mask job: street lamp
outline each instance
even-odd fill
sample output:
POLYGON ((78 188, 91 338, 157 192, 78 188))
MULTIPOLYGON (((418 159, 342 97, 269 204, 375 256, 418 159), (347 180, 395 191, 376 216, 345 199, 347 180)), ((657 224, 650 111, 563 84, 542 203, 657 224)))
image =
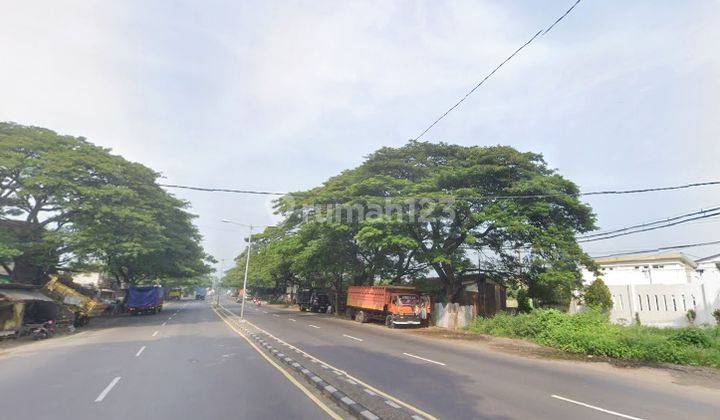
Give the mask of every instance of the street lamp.
POLYGON ((244 309, 247 292, 246 285, 247 287, 247 282, 249 266, 250 255, 252 242, 252 233, 254 226, 252 225, 248 225, 236 222, 226 219, 220 220, 224 223, 228 223, 250 228, 249 229, 249 238, 247 250, 247 254, 243 285, 243 294, 242 298, 240 318, 244 320, 244 309))
POLYGON ((224 270, 224 263, 225 259, 220 259, 220 271, 216 281, 216 286, 215 288, 217 296, 216 297, 216 305, 218 305, 219 307, 220 301, 220 292, 222 281, 224 270))

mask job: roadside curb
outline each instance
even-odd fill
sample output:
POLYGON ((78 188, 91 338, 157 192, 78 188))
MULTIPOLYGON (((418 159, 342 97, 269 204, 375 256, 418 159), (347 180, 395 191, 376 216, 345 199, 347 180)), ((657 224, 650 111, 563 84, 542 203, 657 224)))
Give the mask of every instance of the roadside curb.
POLYGON ((365 407, 331 385, 298 362, 292 358, 279 351, 262 338, 259 334, 243 328, 246 334, 267 350, 276 358, 300 374, 312 384, 321 392, 331 398, 335 403, 344 408, 356 417, 361 419, 378 420, 381 418, 365 407))

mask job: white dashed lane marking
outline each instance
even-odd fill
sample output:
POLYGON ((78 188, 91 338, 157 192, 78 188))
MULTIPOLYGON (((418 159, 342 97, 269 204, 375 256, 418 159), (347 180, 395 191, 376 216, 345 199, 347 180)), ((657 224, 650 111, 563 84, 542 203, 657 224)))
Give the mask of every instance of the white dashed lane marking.
POLYGON ((436 361, 422 357, 413 354, 407 353, 402 353, 405 355, 411 357, 428 362, 436 364, 443 366, 447 365, 446 364, 441 362, 436 361))
POLYGON ((122 378, 118 376, 114 378, 98 396, 95 400, 95 402, 100 402, 104 400, 104 399, 107 395, 120 380, 122 378))
POLYGON ((142 346, 137 352, 135 356, 135 357, 139 357, 143 352, 146 348, 146 346, 142 346))
POLYGON ((345 334, 343 334, 344 337, 352 339, 358 341, 362 342, 364 340, 362 339, 345 334))
POLYGON ((624 418, 634 420, 643 420, 643 419, 613 411, 605 409, 585 403, 577 401, 557 395, 551 395, 551 398, 557 399, 588 408, 602 412, 608 414, 624 418))

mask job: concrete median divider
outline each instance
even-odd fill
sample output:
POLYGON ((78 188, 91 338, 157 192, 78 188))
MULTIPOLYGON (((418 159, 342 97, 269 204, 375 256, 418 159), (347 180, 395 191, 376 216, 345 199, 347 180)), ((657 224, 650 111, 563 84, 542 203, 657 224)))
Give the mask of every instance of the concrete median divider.
POLYGON ((346 374, 327 365, 304 352, 261 331, 255 331, 255 327, 239 320, 236 315, 221 305, 218 309, 222 310, 226 316, 233 317, 233 324, 276 359, 293 370, 319 391, 330 398, 338 405, 357 418, 364 419, 412 419, 417 420, 431 418, 418 415, 379 394, 363 387, 363 385, 350 378, 346 374), (370 404, 361 403, 360 399, 369 400, 370 404), (308 367, 310 363, 314 365, 312 370, 308 367))

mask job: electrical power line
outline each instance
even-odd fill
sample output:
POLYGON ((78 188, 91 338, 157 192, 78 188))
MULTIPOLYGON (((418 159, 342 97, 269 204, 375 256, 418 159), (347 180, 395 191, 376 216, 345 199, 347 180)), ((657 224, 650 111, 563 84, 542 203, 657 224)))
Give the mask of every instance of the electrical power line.
POLYGON ((504 65, 522 50, 533 42, 537 38, 546 34, 551 30, 562 20, 579 4, 581 0, 577 0, 566 12, 557 19, 548 28, 537 31, 534 35, 499 64, 478 83, 458 101, 419 134, 414 140, 418 140, 421 138, 438 123, 461 104, 490 78, 494 74, 504 65))
POLYGON ((179 185, 169 184, 157 184, 162 187, 170 188, 191 190, 209 192, 222 192, 242 194, 259 195, 270 195, 281 196, 286 195, 289 193, 279 192, 258 191, 250 190, 231 189, 223 188, 210 188, 190 186, 179 185))
POLYGON ((684 214, 650 222, 646 222, 639 224, 609 231, 577 236, 576 239, 581 240, 610 235, 640 228, 671 222, 693 216, 705 214, 711 212, 720 210, 720 206, 719 206, 684 214))
POLYGON ((644 232, 665 228, 674 226, 696 220, 719 216, 720 216, 720 212, 716 212, 688 219, 677 221, 670 223, 658 226, 649 227, 642 229, 626 232, 614 234, 609 236, 605 236, 577 241, 579 243, 584 243, 605 240, 618 237, 644 232))
POLYGON ((678 245, 662 247, 651 249, 631 251, 632 252, 627 252, 611 254, 600 256, 592 257, 595 258, 602 258, 636 254, 649 253, 666 251, 680 249, 698 247, 703 246, 716 245, 720 244, 720 240, 714 241, 697 243, 678 245))
MULTIPOLYGON (((699 187, 720 185, 720 181, 710 181, 706 182, 698 182, 679 185, 675 186, 653 187, 649 188, 625 190, 611 190, 582 192, 578 194, 581 196, 612 195, 622 195, 677 190, 686 189, 699 187)), ((222 192, 240 194, 277 196, 292 195, 295 193, 283 192, 275 192, 251 190, 220 188, 213 188, 190 186, 171 184, 159 184, 159 186, 167 188, 181 189, 208 192, 222 192)), ((564 192, 554 194, 533 194, 511 195, 490 195, 467 197, 459 197, 457 198, 476 199, 516 199, 539 198, 549 198, 565 196, 564 192)), ((372 198, 405 198, 409 199, 413 197, 376 196, 365 196, 372 198)), ((417 198, 430 198, 428 197, 418 196, 417 198)), ((452 197, 442 197, 445 198, 454 198, 452 197)))

